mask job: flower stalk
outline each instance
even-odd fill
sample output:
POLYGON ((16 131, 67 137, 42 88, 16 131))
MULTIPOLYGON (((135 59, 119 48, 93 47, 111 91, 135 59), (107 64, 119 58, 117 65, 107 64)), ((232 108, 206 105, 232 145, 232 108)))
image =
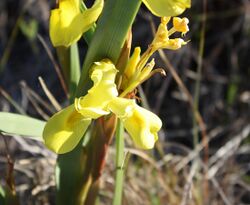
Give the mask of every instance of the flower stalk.
POLYGON ((124 166, 123 168, 124 162, 124 131, 123 124, 121 120, 118 120, 116 131, 116 169, 115 186, 114 197, 113 201, 113 205, 120 205, 122 201, 123 180, 124 176, 124 166))

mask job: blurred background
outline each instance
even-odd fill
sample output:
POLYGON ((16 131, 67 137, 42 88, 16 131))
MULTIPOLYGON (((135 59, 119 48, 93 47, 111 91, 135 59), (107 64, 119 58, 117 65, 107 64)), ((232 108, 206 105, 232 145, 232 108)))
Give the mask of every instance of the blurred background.
MULTIPOLYGON (((188 17, 190 32, 183 38, 190 42, 180 50, 155 53, 156 67, 164 68, 167 73, 166 77, 156 75, 144 84, 142 88, 147 98, 148 106, 161 117, 163 124, 159 142, 154 150, 149 152, 134 149, 131 141, 127 137, 127 156, 126 173, 123 204, 136 205, 140 204, 199 205, 207 204, 212 205, 246 205, 250 203, 250 83, 250 0, 214 0, 204 1, 192 0, 192 8, 187 10, 182 16, 188 17)), ((55 69, 55 64, 59 64, 55 51, 50 42, 48 32, 48 22, 51 8, 55 7, 55 2, 46 0, 0 0, 0 110, 6 112, 12 112, 24 114, 46 120, 55 112, 41 86, 37 77, 41 77, 48 88, 62 106, 66 106, 68 102, 55 69)), ((13 174, 17 193, 21 204, 26 205, 55 204, 55 190, 54 167, 56 160, 56 155, 47 150, 40 142, 13 136, 7 138, 7 149, 0 135, 0 184, 5 186, 9 167, 6 156, 9 154, 14 164, 13 174)), ((144 51, 152 40, 154 31, 160 21, 142 6, 133 26, 133 47, 141 46, 144 51)), ((99 204, 111 204, 114 184, 114 158, 115 150, 112 144, 105 169, 102 178, 101 190, 99 196, 99 204)), ((83 61, 87 46, 82 39, 79 43, 80 53, 83 61)))

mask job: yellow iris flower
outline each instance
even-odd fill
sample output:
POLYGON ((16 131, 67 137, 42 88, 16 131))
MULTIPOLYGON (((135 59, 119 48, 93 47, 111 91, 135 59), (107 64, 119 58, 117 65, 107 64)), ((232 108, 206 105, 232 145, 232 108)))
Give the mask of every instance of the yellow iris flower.
MULTIPOLYGON (((50 22, 50 36, 53 46, 63 46, 67 47, 76 42, 81 38, 82 34, 88 30, 96 21, 101 13, 104 5, 104 0, 96 0, 93 6, 85 11, 81 11, 80 6, 82 0, 59 0, 59 8, 55 9, 51 11, 50 22)), ((175 16, 180 14, 184 12, 186 8, 190 8, 191 4, 191 0, 142 0, 145 5, 151 10, 151 12, 157 16, 163 17, 166 16, 175 16)))
POLYGON ((55 152, 60 154, 65 153, 70 151, 77 145, 90 124, 91 120, 110 113, 108 110, 107 105, 110 101, 118 95, 115 83, 114 82, 117 71, 115 67, 111 62, 107 60, 103 60, 103 61, 96 63, 92 66, 91 78, 94 83, 93 87, 89 90, 87 95, 78 99, 75 99, 75 103, 69 106, 52 116, 47 122, 43 132, 43 136, 45 144, 48 148, 55 152))
POLYGON ((46 146, 51 150, 59 154, 62 154, 71 151, 79 142, 86 131, 91 122, 91 118, 85 118, 80 114, 76 111, 74 105, 70 105, 59 112, 53 115, 46 124, 46 125, 43 131, 43 138, 46 146))
POLYGON ((142 0, 142 1, 153 14, 160 17, 169 16, 176 16, 184 12, 186 8, 190 8, 191 6, 191 0, 142 0))
POLYGON ((148 47, 148 48, 141 56, 141 51, 140 47, 135 47, 133 54, 130 58, 124 70, 124 73, 122 77, 121 88, 122 92, 119 96, 123 97, 132 92, 137 86, 141 84, 149 78, 156 73, 161 73, 162 75, 166 75, 164 70, 159 68, 153 70, 155 63, 153 58, 148 64, 150 58, 154 52, 160 49, 165 49, 176 50, 187 44, 182 38, 173 38, 175 39, 170 38, 173 34, 177 32, 181 32, 183 36, 185 34, 189 31, 188 23, 190 21, 186 18, 173 17, 173 28, 168 29, 167 25, 171 18, 172 17, 163 17, 152 42, 148 47))
POLYGON ((125 128, 131 136, 137 146, 144 149, 149 149, 153 148, 155 142, 158 138, 157 133, 161 127, 161 120, 154 114, 136 105, 134 100, 117 97, 118 93, 115 82, 117 71, 113 63, 108 60, 103 60, 103 61, 95 63, 92 67, 90 76, 94 84, 93 86, 86 95, 75 100, 75 103, 69 106, 52 116, 48 121, 44 129, 43 134, 44 141, 46 146, 53 151, 59 154, 62 154, 71 151, 79 142, 83 136, 91 122, 91 120, 111 113, 112 112, 118 116, 124 123, 125 128))
POLYGON ((155 143, 158 139, 158 131, 161 129, 162 123, 158 116, 151 112, 139 106, 135 103, 135 100, 117 97, 112 100, 109 105, 110 110, 120 118, 123 122, 125 128, 132 138, 135 144, 138 148, 145 149, 151 149, 153 148, 155 143))
POLYGON ((78 112, 84 116, 88 118, 96 119, 103 115, 105 115, 109 114, 109 112, 107 108, 108 103, 115 97, 118 96, 118 93, 115 82, 116 73, 118 72, 114 65, 109 61, 107 60, 103 60, 102 62, 98 62, 94 63, 94 65, 92 69, 91 78, 94 84, 92 88, 88 90, 88 94, 85 96, 78 98, 80 99, 75 99, 75 107, 77 111, 78 112))
POLYGON ((136 47, 134 50, 133 54, 129 60, 125 69, 121 86, 121 88, 123 91, 121 94, 122 97, 131 92, 139 85, 149 78, 155 64, 154 59, 152 59, 148 64, 147 62, 148 58, 144 58, 140 56, 141 51, 140 47, 136 47))
POLYGON ((59 8, 55 9, 51 11, 50 22, 50 36, 53 46, 63 46, 67 47, 76 42, 81 38, 82 34, 88 30, 95 22, 99 16, 102 11, 104 4, 104 0, 96 0, 92 7, 84 11, 80 11, 80 0, 59 0, 59 8))

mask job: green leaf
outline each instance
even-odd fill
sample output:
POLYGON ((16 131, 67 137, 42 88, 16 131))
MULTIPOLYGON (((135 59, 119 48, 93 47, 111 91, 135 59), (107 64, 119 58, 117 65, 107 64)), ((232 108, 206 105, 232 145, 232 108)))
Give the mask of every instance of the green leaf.
POLYGON ((37 140, 41 140, 42 138, 42 133, 46 122, 30 117, 18 114, 11 113, 5 112, 0 112, 0 129, 3 133, 12 134, 23 135, 33 137, 37 140))
POLYGON ((82 182, 84 178, 83 173, 84 173, 84 169, 86 169, 86 158, 84 158, 84 150, 82 147, 82 139, 81 141, 74 150, 68 153, 59 155, 58 156, 57 164, 56 169, 56 181, 57 187, 56 200, 56 204, 59 205, 78 205, 82 204, 81 201, 82 194, 81 193, 82 187, 82 182))
POLYGON ((91 86, 91 82, 89 79, 89 70, 93 62, 99 61, 105 58, 109 58, 114 64, 116 64, 125 41, 128 32, 131 27, 139 8, 141 1, 137 0, 110 0, 105 3, 104 9, 97 24, 97 28, 89 46, 89 47, 84 63, 80 79, 78 85, 76 95, 77 97, 85 95, 91 86))
POLYGON ((80 76, 80 63, 78 47, 77 43, 75 43, 70 46, 70 82, 69 86, 70 96, 70 101, 73 102, 74 102, 75 93, 80 76))

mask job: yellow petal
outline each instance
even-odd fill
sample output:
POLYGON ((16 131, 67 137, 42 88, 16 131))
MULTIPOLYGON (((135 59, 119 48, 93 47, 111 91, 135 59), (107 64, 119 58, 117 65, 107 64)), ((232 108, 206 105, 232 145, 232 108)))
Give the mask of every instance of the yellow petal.
POLYGON ((103 61, 95 63, 92 68, 91 78, 94 84, 92 88, 89 90, 87 95, 79 98, 75 100, 75 109, 85 117, 95 119, 103 115, 105 115, 109 114, 109 112, 107 108, 108 103, 118 95, 118 93, 115 82, 115 79, 117 71, 114 65, 111 61, 107 60, 103 60, 103 61))
POLYGON ((143 2, 154 15, 162 17, 165 16, 176 16, 184 12, 186 8, 190 8, 191 4, 191 0, 142 0, 143 2))
POLYGON ((158 116, 151 112, 137 105, 136 105, 131 116, 125 119, 124 120, 124 126, 132 138, 136 146, 143 149, 151 149, 153 148, 155 143, 158 139, 158 135, 157 133, 160 129, 162 125, 162 123, 158 116))
POLYGON ((189 31, 189 27, 188 26, 189 20, 187 18, 183 18, 175 17, 173 19, 173 27, 174 27, 176 31, 181 32, 184 34, 188 32, 189 31))
POLYGON ((111 101, 109 105, 109 109, 115 114, 123 121, 124 125, 125 128, 132 138, 136 146, 143 149, 150 149, 154 147, 154 145, 158 138, 157 132, 159 131, 162 125, 162 123, 158 116, 151 112, 137 105, 134 100, 117 97, 111 101))
POLYGON ((140 47, 136 47, 134 50, 133 54, 129 60, 124 72, 125 76, 125 79, 126 77, 128 81, 133 75, 134 75, 136 71, 137 65, 140 59, 140 54, 141 50, 140 47))
POLYGON ((111 101, 109 102, 108 107, 118 118, 124 119, 130 117, 133 113, 133 109, 134 111, 135 105, 136 105, 135 100, 122 98, 118 97, 116 97, 111 101))
POLYGON ((126 87, 123 88, 123 92, 120 95, 120 97, 124 97, 125 96, 129 93, 136 89, 137 86, 141 84, 150 77, 151 72, 155 64, 154 59, 152 59, 140 72, 128 82, 127 81, 126 87))
POLYGON ((59 0, 59 8, 51 11, 50 22, 50 36, 53 46, 65 46, 67 47, 76 42, 81 38, 82 34, 88 30, 98 18, 103 8, 104 2, 103 0, 96 0, 94 4, 91 8, 86 10, 82 12, 80 10, 80 0, 59 0))
POLYGON ((154 51, 155 50, 156 50, 160 48, 161 48, 162 43, 163 43, 169 40, 169 33, 166 25, 167 23, 170 19, 169 17, 167 22, 164 17, 163 19, 162 17, 162 21, 159 26, 155 35, 154 39, 152 43, 154 51))
POLYGON ((78 144, 80 140, 83 136, 88 127, 91 122, 91 119, 87 119, 82 117, 82 115, 75 111, 74 105, 70 105, 64 109, 54 115, 50 118, 45 126, 43 133, 43 138, 46 146, 51 150, 59 154, 62 154, 70 151, 74 149, 74 147, 78 144))
POLYGON ((139 84, 138 82, 138 85, 144 82, 149 77, 151 72, 153 69, 155 65, 154 57, 143 69, 140 74, 137 80, 138 80, 139 84))
POLYGON ((183 40, 184 39, 179 38, 174 38, 176 39, 170 39, 166 42, 163 44, 162 43, 162 48, 174 50, 180 49, 182 46, 187 44, 188 43, 183 40))

